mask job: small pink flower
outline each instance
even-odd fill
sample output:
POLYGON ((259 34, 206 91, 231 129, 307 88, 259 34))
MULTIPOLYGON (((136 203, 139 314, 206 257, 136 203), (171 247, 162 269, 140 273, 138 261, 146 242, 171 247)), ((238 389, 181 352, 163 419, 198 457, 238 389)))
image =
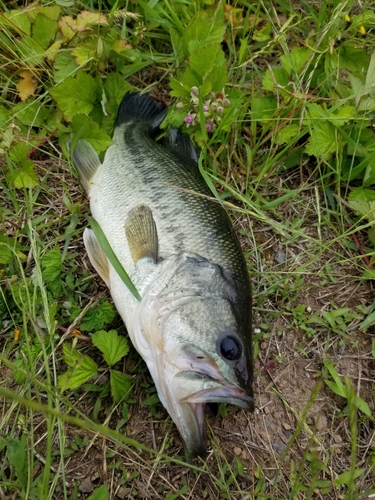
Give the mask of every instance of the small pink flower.
POLYGON ((208 111, 209 109, 210 108, 206 105, 203 105, 203 111, 208 111))
POLYGON ((194 118, 190 115, 187 115, 185 118, 185 123, 190 124, 192 123, 193 119, 194 118))
POLYGON ((208 132, 211 132, 213 128, 212 125, 213 124, 207 123, 206 123, 205 127, 208 132))

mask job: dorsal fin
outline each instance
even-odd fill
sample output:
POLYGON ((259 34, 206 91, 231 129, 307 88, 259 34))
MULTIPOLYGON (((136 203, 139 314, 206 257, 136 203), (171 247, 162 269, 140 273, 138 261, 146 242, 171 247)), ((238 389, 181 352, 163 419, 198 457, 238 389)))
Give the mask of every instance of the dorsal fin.
POLYGON ((196 164, 198 163, 198 155, 195 148, 188 135, 182 132, 176 128, 171 128, 165 136, 161 139, 160 143, 163 147, 177 156, 177 157, 192 161, 196 164))
POLYGON ((156 225, 151 210, 148 206, 143 204, 137 206, 130 211, 125 222, 125 231, 130 251, 134 264, 136 264, 140 259, 145 258, 152 259, 156 264, 158 256, 158 241, 156 225))
POLYGON ((123 124, 134 122, 149 122, 152 128, 158 127, 164 118, 167 112, 166 106, 162 102, 157 101, 148 94, 130 93, 125 95, 119 107, 119 108, 115 124, 115 128, 123 124))

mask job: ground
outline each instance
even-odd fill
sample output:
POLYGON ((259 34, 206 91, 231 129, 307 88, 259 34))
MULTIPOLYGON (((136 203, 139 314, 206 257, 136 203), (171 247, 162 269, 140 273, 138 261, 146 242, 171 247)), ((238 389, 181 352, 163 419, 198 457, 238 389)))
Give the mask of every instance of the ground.
MULTIPOLYGON (((64 428, 66 454, 65 485, 70 498, 88 498, 94 489, 104 483, 108 485, 111 498, 161 498, 206 499, 227 498, 235 499, 258 498, 343 498, 346 487, 337 482, 340 474, 349 471, 353 452, 356 456, 361 491, 370 493, 374 480, 375 424, 358 410, 351 421, 347 399, 334 393, 323 380, 331 380, 326 364, 331 364, 343 382, 347 376, 355 393, 373 409, 373 397, 375 360, 372 353, 373 329, 361 332, 362 311, 370 306, 374 297, 373 285, 360 279, 360 256, 348 243, 351 239, 338 239, 335 225, 319 225, 315 209, 316 191, 307 192, 297 208, 290 200, 279 207, 279 220, 295 220, 294 213, 303 206, 305 215, 295 232, 279 234, 277 220, 273 224, 230 211, 252 273, 255 368, 254 387, 256 406, 254 415, 232 407, 220 407, 216 416, 212 410, 207 411, 210 445, 206 460, 187 460, 182 441, 175 427, 160 404, 145 406, 142 402, 154 391, 152 381, 143 362, 134 349, 126 359, 124 371, 135 374, 136 380, 129 406, 129 419, 120 432, 158 453, 154 454, 113 443, 110 438, 66 422, 64 428)), ((71 198, 84 214, 88 207, 84 192, 63 161, 57 166, 43 161, 38 163, 38 172, 48 186, 39 202, 44 211, 48 197, 50 208, 46 217, 56 221, 47 227, 56 234, 63 232, 58 223, 70 215, 63 201, 63 185, 68 187, 71 198)), ((82 391, 73 391, 69 399, 83 414, 114 429, 122 418, 121 406, 107 414, 104 407, 95 411, 96 396, 82 391)), ((90 265, 82 243, 80 228, 73 237, 68 250, 77 254, 78 271, 89 268, 93 281, 82 300, 82 306, 108 292, 90 265)), ((36 411, 33 415, 36 457, 35 477, 44 469, 45 428, 43 416, 36 411)), ((17 390, 9 369, 4 378, 8 387, 17 390)), ((59 458, 58 453, 51 469, 59 475, 59 458)), ((123 335, 127 333, 117 317, 114 324, 123 335)), ((58 433, 54 437, 54 450, 59 450, 58 433)), ((90 352, 91 347, 79 342, 78 347, 90 352)), ((6 223, 9 235, 13 230, 12 220, 6 223)), ((67 368, 60 361, 56 368, 61 371, 67 368)), ((269 187, 268 196, 278 189, 269 187)), ((0 338, 6 340, 6 328, 0 338)), ((8 402, 3 408, 3 414, 9 407, 8 402)), ((60 498, 56 490, 54 498, 60 498)))

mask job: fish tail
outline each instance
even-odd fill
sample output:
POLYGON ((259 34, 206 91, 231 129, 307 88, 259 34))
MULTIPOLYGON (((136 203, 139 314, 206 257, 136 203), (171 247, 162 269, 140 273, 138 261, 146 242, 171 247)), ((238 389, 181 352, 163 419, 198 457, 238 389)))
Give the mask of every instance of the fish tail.
POLYGON ((161 102, 157 101, 148 94, 140 94, 135 92, 126 94, 120 104, 115 124, 115 127, 125 124, 129 124, 133 122, 146 122, 151 124, 152 128, 158 127, 167 113, 167 107, 161 102))

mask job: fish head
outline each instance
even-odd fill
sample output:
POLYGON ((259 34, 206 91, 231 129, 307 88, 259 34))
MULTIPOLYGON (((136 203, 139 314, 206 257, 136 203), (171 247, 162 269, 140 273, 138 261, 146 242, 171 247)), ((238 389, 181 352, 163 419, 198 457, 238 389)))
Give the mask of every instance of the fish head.
POLYGON ((158 390, 159 397, 177 426, 186 444, 188 451, 193 455, 201 455, 205 453, 207 445, 205 417, 205 408, 207 403, 229 403, 253 412, 254 406, 252 388, 252 362, 250 318, 249 310, 243 311, 242 319, 228 289, 228 282, 223 277, 217 266, 200 259, 196 263, 193 258, 189 263, 186 258, 181 264, 184 269, 179 269, 167 278, 146 306, 143 316, 143 331, 148 332, 149 357, 146 361, 158 390))

